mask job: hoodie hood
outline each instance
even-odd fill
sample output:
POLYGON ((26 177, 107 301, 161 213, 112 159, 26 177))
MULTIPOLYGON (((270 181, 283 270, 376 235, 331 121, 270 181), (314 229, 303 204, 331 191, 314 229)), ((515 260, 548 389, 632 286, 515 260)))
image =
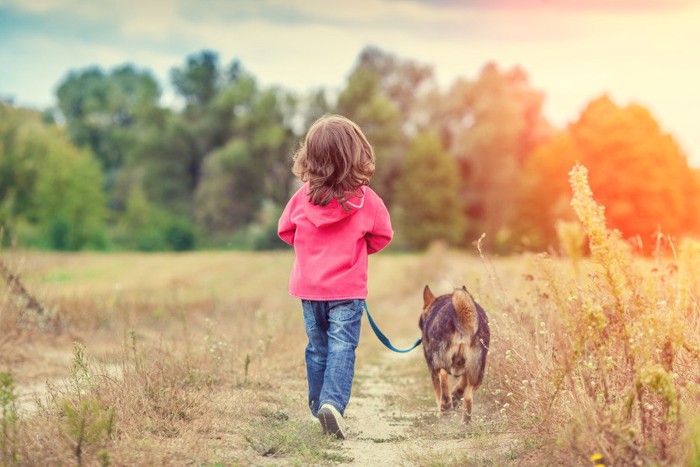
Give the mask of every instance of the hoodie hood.
POLYGON ((317 228, 325 227, 336 223, 358 212, 364 205, 365 188, 361 187, 361 194, 352 197, 345 203, 347 210, 339 203, 337 199, 334 199, 325 206, 315 205, 308 199, 308 183, 304 188, 305 201, 303 204, 304 213, 309 221, 317 228))

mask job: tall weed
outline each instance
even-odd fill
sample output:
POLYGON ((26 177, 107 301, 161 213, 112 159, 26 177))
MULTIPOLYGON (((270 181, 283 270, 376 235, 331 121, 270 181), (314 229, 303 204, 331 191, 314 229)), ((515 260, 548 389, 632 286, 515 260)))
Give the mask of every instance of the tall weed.
POLYGON ((12 376, 6 372, 0 372, 0 462, 3 465, 11 465, 18 462, 19 423, 19 419, 15 402, 17 397, 14 382, 12 376))
POLYGON ((700 354, 697 349, 698 311, 695 295, 697 288, 695 248, 689 243, 684 244, 680 257, 667 260, 659 255, 653 267, 635 258, 617 230, 607 229, 604 208, 596 203, 589 186, 585 167, 577 164, 569 174, 573 194, 572 205, 585 231, 591 255, 590 270, 584 279, 571 282, 564 281, 551 262, 544 262, 544 271, 567 336, 563 339, 558 369, 553 376, 556 406, 561 416, 569 418, 563 441, 582 456, 601 455, 605 463, 622 464, 679 462, 691 447, 678 442, 688 428, 687 409, 696 405, 700 370, 700 354))

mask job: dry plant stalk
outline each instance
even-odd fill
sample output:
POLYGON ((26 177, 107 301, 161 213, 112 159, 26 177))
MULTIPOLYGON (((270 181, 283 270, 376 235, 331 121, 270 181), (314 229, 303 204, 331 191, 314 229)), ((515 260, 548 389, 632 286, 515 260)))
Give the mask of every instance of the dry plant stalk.
POLYGON ((584 227, 591 253, 592 269, 587 281, 573 290, 550 277, 550 285, 555 294, 560 294, 559 308, 571 338, 565 357, 560 364, 562 374, 557 384, 557 397, 567 400, 571 409, 571 424, 579 427, 569 435, 570 447, 584 454, 599 454, 612 463, 629 463, 648 461, 666 463, 679 461, 684 455, 678 441, 683 435, 687 407, 693 401, 685 382, 697 378, 698 356, 689 350, 698 346, 687 326, 697 319, 697 308, 688 307, 692 289, 678 277, 686 277, 675 262, 669 263, 668 273, 645 274, 618 232, 607 228, 603 206, 596 204, 589 186, 585 167, 577 164, 570 173, 570 181, 573 192, 572 206, 584 227))
POLYGON ((0 275, 6 282, 10 291, 11 291, 26 301, 26 308, 33 310, 42 316, 46 315, 46 310, 42 305, 27 289, 24 285, 19 274, 16 274, 12 272, 4 260, 0 257, 0 275))

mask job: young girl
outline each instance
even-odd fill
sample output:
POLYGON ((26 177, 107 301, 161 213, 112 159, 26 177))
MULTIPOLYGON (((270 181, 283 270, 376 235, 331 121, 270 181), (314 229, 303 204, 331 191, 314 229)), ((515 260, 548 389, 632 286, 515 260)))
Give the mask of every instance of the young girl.
POLYGON ((312 414, 319 419, 324 431, 342 439, 346 437, 343 415, 349 401, 354 373, 355 350, 358 344, 362 314, 367 291, 368 254, 379 252, 391 241, 393 233, 388 212, 382 200, 368 185, 375 168, 373 149, 358 126, 347 118, 335 115, 326 115, 315 122, 308 131, 304 143, 294 156, 293 172, 305 183, 291 198, 278 221, 278 236, 294 247, 296 255, 289 286, 289 294, 301 299, 306 330, 309 341, 305 351, 308 385, 308 401, 312 414))

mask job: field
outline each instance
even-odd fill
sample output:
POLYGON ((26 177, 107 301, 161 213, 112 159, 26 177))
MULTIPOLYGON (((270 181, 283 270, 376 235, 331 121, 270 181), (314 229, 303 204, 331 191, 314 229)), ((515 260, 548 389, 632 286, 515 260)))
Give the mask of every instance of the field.
MULTIPOLYGON (((662 366, 623 366, 622 355, 602 355, 620 351, 616 343, 582 344, 576 325, 605 319, 605 301, 612 295, 601 288, 598 300, 582 278, 598 276, 601 265, 579 263, 579 280, 570 260, 528 255, 497 259, 437 247, 420 254, 380 254, 371 258, 369 306, 376 320, 397 347, 408 346, 419 334, 417 323, 425 283, 440 294, 464 283, 489 313, 493 338, 484 386, 476 393, 473 423, 463 426, 458 416, 437 417, 428 373, 420 349, 406 355, 394 354, 382 347, 365 321, 358 353, 356 378, 347 417, 352 437, 342 442, 325 437, 307 410, 303 350, 306 343, 299 304, 285 292, 293 253, 206 252, 182 254, 63 254, 5 251, 1 258, 45 308, 41 313, 26 308, 27 300, 5 284, 0 289, 0 401, 2 405, 2 464, 33 465, 236 465, 348 463, 358 465, 533 465, 550 464, 591 465, 591 455, 600 464, 698 464, 698 406, 700 371, 687 336, 699 335, 697 305, 691 305, 682 328, 669 331, 673 367, 665 374, 662 366), (562 314, 576 312, 582 310, 575 321, 562 314), (627 371, 638 371, 629 387, 627 371)), ((680 286, 697 288, 679 268, 692 266, 668 260, 662 265, 649 261, 634 264, 648 272, 645 278, 669 288, 669 293, 680 300, 680 286)))
POLYGON ((389 353, 364 325, 357 360, 353 396, 346 413, 351 435, 343 443, 325 436, 306 409, 303 326, 299 304, 285 293, 293 253, 204 252, 183 254, 62 254, 10 251, 1 256, 0 327, 0 456, 3 465, 292 465, 344 463, 359 465, 700 465, 700 243, 686 238, 677 244, 659 234, 653 259, 635 257, 616 231, 606 229, 603 208, 594 202, 583 169, 572 170, 573 201, 581 224, 559 224, 560 253, 491 258, 482 236, 473 253, 450 250, 437 243, 421 254, 384 253, 371 258, 369 304, 378 323, 400 348, 416 339, 424 284, 441 294, 465 284, 489 314, 492 336, 485 382, 476 395, 472 422, 464 426, 459 415, 437 416, 429 380, 420 350, 405 356, 389 353))

